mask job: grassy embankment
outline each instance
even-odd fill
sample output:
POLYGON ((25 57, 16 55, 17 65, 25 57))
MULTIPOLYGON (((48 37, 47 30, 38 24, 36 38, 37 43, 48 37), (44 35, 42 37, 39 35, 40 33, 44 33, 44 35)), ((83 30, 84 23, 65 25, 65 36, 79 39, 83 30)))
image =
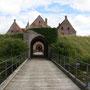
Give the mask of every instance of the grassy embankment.
POLYGON ((12 55, 14 57, 23 53, 25 53, 23 52, 27 50, 27 45, 26 44, 23 40, 23 36, 20 34, 16 34, 18 35, 0 35, 0 58, 10 58, 12 55))
POLYGON ((26 56, 27 48, 28 50, 26 43, 22 40, 22 38, 23 40, 22 35, 18 35, 20 34, 16 35, 0 35, 0 83, 2 83, 12 72, 13 71, 18 67, 16 66, 18 66, 25 60, 26 56))
POLYGON ((56 51, 58 51, 59 50, 61 55, 67 56, 73 58, 74 60, 74 58, 85 62, 90 63, 90 37, 86 37, 74 36, 63 36, 59 37, 59 38, 56 43, 52 44, 56 47, 56 51))

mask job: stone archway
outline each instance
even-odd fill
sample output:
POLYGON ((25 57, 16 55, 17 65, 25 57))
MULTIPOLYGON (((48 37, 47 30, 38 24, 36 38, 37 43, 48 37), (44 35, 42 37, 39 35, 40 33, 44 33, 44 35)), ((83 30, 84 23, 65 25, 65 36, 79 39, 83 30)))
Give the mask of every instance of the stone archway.
POLYGON ((31 42, 30 49, 30 54, 31 58, 34 57, 43 57, 47 58, 48 54, 48 44, 45 38, 41 36, 36 36, 38 37, 34 37, 31 42))

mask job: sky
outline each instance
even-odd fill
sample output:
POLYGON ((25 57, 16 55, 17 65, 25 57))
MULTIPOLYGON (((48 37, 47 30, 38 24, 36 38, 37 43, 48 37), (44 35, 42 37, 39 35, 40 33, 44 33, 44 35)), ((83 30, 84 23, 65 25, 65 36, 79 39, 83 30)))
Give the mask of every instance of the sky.
POLYGON ((29 20, 30 25, 34 20, 35 20, 38 15, 41 15, 44 19, 47 18, 48 20, 48 25, 52 27, 57 27, 59 23, 61 23, 64 19, 66 14, 68 18, 68 19, 77 32, 77 35, 86 36, 90 36, 90 0, 0 0, 0 34, 5 34, 8 30, 13 22, 14 19, 16 19, 16 21, 21 28, 24 28, 29 20))

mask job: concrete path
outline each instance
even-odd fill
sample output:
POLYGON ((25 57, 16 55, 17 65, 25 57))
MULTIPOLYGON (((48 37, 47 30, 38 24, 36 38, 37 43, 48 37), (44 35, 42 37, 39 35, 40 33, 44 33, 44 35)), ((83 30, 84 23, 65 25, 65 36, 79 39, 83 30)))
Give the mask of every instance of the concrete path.
POLYGON ((50 61, 43 59, 32 59, 31 61, 27 61, 25 64, 17 74, 7 86, 5 89, 6 90, 80 90, 65 74, 60 70, 50 61))

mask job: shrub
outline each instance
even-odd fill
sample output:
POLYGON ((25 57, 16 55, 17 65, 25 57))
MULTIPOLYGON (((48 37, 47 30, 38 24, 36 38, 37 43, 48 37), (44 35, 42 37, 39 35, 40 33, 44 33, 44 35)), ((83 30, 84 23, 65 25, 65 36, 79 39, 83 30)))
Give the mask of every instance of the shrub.
POLYGON ((7 57, 8 58, 12 56, 16 56, 21 54, 27 51, 27 46, 25 42, 23 40, 19 39, 15 39, 8 37, 10 38, 1 38, 0 41, 0 57, 7 57))
POLYGON ((15 38, 24 40, 23 39, 23 34, 22 33, 18 33, 16 34, 10 34, 0 35, 0 38, 4 39, 7 38, 13 38, 14 39, 15 38))

